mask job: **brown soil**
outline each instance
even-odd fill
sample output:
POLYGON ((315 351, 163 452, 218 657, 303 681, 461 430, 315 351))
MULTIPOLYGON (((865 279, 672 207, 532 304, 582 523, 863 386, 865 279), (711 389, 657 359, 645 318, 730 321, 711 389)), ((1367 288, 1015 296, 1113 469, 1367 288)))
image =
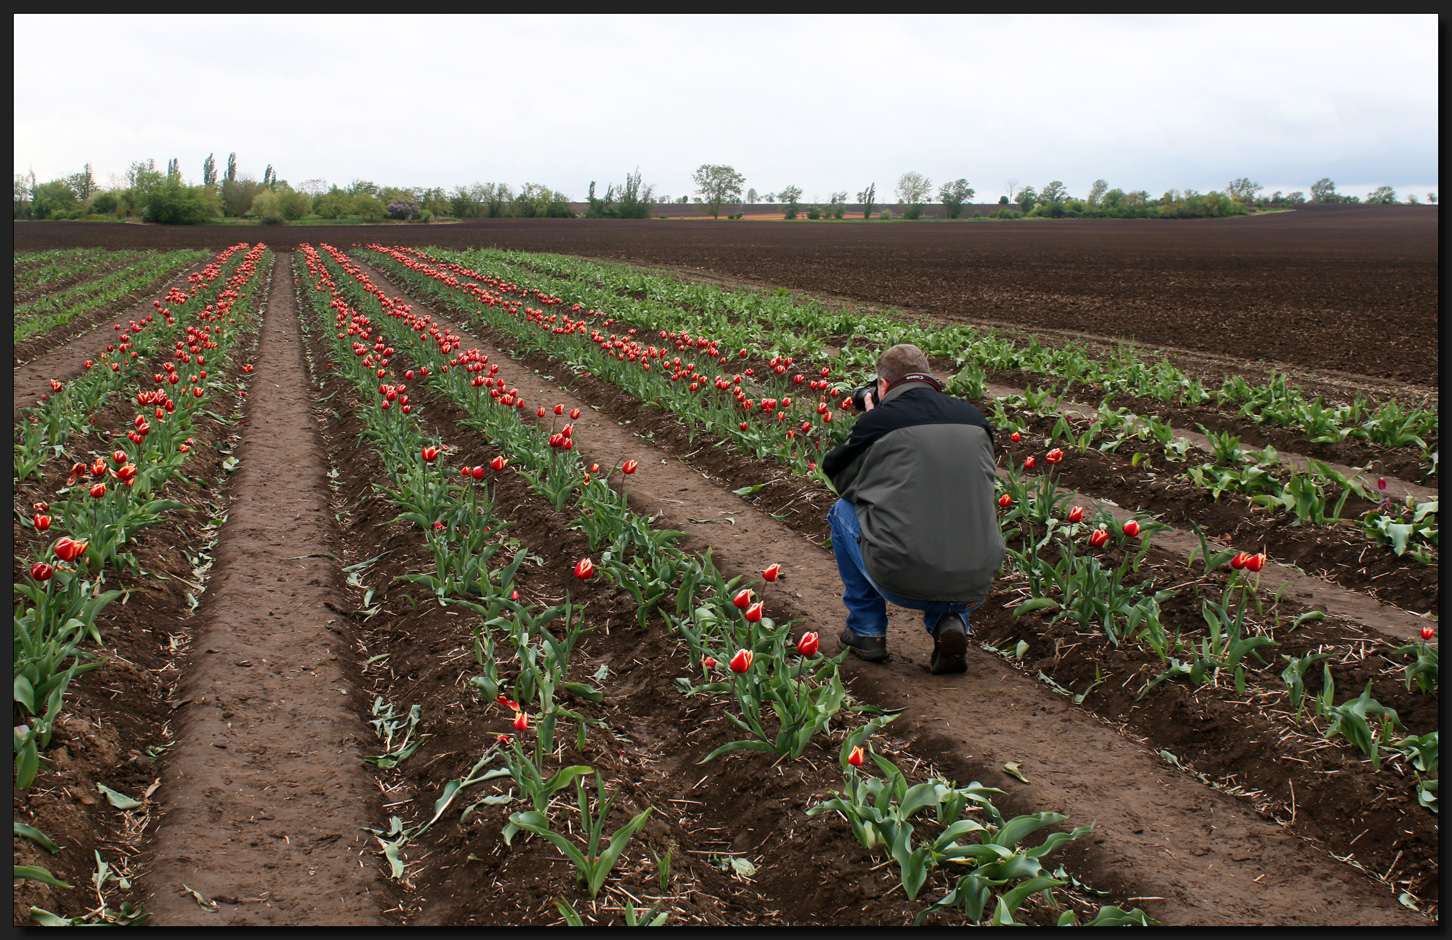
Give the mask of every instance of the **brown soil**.
MULTIPOLYGON (((370 448, 359 448, 354 404, 322 367, 326 353, 310 339, 319 385, 311 385, 301 357, 278 355, 293 333, 277 334, 280 301, 265 326, 254 397, 276 388, 277 417, 252 404, 214 580, 193 625, 177 582, 109 609, 103 629, 119 660, 83 682, 35 788, 17 797, 16 818, 34 822, 68 848, 50 857, 18 839, 17 863, 44 864, 78 886, 88 883, 92 848, 136 844, 143 819, 95 804, 94 779, 134 794, 162 778, 155 857, 132 894, 169 923, 558 923, 554 900, 566 896, 589 919, 619 924, 623 890, 646 900, 661 896, 650 852, 674 851, 667 901, 676 924, 905 923, 921 908, 893 890, 893 872, 863 850, 833 813, 809 818, 802 811, 840 784, 833 744, 786 765, 743 753, 698 768, 694 762, 739 733, 724 722, 720 703, 681 696, 672 681, 691 667, 661 621, 640 632, 627 596, 568 577, 574 560, 589 553, 583 538, 510 472, 494 483, 497 511, 542 563, 521 568, 518 585, 526 599, 555 603, 567 593, 587 605, 590 626, 571 679, 608 667, 605 703, 581 710, 604 721, 580 751, 565 741, 562 762, 590 764, 622 794, 622 811, 654 810, 601 902, 592 906, 555 850, 531 838, 503 847, 497 809, 460 826, 454 813, 406 851, 403 884, 385 884, 377 852, 358 857, 357 829, 396 813, 412 823, 428 818, 441 785, 467 771, 509 717, 464 687, 476 670, 467 624, 397 576, 431 564, 421 540, 370 487, 383 473, 370 448), (343 795, 375 740, 359 725, 376 693, 404 707, 420 703, 428 739, 418 755, 377 777, 383 797, 343 795), (205 771, 228 778, 210 792, 189 766, 216 734, 235 734, 235 766, 205 771), (287 745, 282 698, 315 694, 313 741, 287 745), (361 573, 380 612, 350 617, 364 595, 341 584, 340 567, 389 553, 361 573), (286 630, 265 630, 279 604, 239 601, 286 590, 299 611, 286 630), (182 853, 199 860, 184 882, 222 906, 214 915, 177 890, 182 853), (159 772, 143 757, 171 721, 181 736, 159 772), (758 866, 753 879, 733 878, 717 863, 739 853, 758 866), (262 800, 267 771, 288 775, 291 797, 262 800), (265 491, 272 505, 243 530, 243 505, 265 491), (338 480, 330 498, 316 433, 338 480), (302 388, 321 403, 305 418, 302 388), (332 550, 342 563, 298 557, 332 550), (253 707, 221 711, 235 694, 253 707), (191 714, 216 708, 222 725, 191 714), (341 531, 320 511, 329 499, 341 531)), ((1346 855, 1436 905, 1436 818, 1408 801, 1409 781, 1373 775, 1347 746, 1298 737, 1300 751, 1278 741, 1293 726, 1269 708, 1235 708, 1233 693, 1166 683, 1140 702, 1146 663, 1093 639, 1008 618, 1013 596, 997 597, 974 620, 978 640, 1031 643, 1021 667, 973 648, 967 677, 929 677, 928 644, 913 613, 891 610, 893 659, 884 667, 845 662, 853 694, 878 706, 905 708, 881 746, 904 766, 1002 787, 1005 812, 1064 811, 1071 825, 1097 820, 1096 832, 1058 852, 1073 874, 1111 896, 1070 895, 1080 911, 1111 901, 1180 923, 1428 923, 1395 902, 1395 891, 1331 857, 1346 855), (1102 671, 1115 677, 1076 706, 1033 678, 1037 670, 1079 695, 1102 671), (1206 786, 1157 757, 1160 747, 1212 780, 1243 786, 1242 798, 1206 786), (1008 760, 1023 761, 1028 785, 1002 772, 1008 760)), ((584 454, 605 464, 632 455, 643 468, 629 483, 632 507, 686 533, 685 548, 711 551, 725 573, 752 575, 774 561, 786 574, 765 596, 776 616, 822 632, 827 651, 842 617, 833 560, 820 546, 831 496, 767 463, 684 437, 670 416, 622 399, 618 391, 540 357, 509 365, 509 343, 480 330, 475 337, 535 404, 579 404, 576 438, 584 454), (773 483, 749 502, 729 490, 769 480, 773 483)), ((1375 677, 1375 691, 1416 733, 1436 727, 1435 705, 1403 693, 1373 624, 1334 617, 1281 639, 1284 653, 1361 644, 1372 653, 1336 680, 1346 690, 1375 677)), ((459 423, 463 413, 416 383, 421 412, 450 445, 449 466, 485 464, 498 451, 459 423)), ((16 924, 31 903, 73 913, 87 906, 85 894, 23 885, 16 895, 16 924)), ((137 552, 147 570, 191 576, 178 548, 153 535, 137 552)), ((472 222, 445 228, 391 226, 389 236, 467 231, 472 222)), ((1183 563, 1157 552, 1164 578, 1184 578, 1183 563)), ((177 545, 196 546, 196 521, 179 523, 177 545)), ((1167 622, 1198 619, 1189 609, 1167 609, 1167 622)), ((349 237, 334 227, 320 237, 336 244, 349 237)), ((45 484, 16 493, 22 508, 45 484)), ((795 286, 778 256, 769 267, 795 286)))

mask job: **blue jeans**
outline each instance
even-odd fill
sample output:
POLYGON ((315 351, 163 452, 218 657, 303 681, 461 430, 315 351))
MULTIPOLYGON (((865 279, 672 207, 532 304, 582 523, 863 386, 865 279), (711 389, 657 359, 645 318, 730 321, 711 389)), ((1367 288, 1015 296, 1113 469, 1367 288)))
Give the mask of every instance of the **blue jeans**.
POLYGON ((983 601, 971 602, 927 601, 903 597, 887 592, 875 585, 865 570, 858 542, 861 532, 854 504, 845 499, 839 499, 829 512, 833 550, 844 587, 843 602, 848 609, 847 626, 856 635, 870 637, 885 637, 887 630, 886 604, 890 602, 902 608, 924 611, 924 626, 931 635, 939 619, 945 614, 958 615, 967 630, 969 626, 968 612, 978 607, 983 601))

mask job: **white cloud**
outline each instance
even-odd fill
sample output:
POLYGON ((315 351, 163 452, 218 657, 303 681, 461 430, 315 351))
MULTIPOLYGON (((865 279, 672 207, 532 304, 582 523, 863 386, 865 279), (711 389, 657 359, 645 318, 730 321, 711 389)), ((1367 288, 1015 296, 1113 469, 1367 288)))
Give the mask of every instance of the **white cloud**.
POLYGON ((53 16, 15 16, 15 173, 33 168, 41 181, 74 172, 89 159, 101 181, 138 159, 178 157, 187 177, 199 177, 204 157, 237 152, 241 170, 259 178, 268 162, 289 180, 366 178, 382 184, 452 187, 476 181, 543 182, 581 200, 590 180, 619 183, 635 166, 662 193, 687 193, 692 170, 701 163, 730 163, 763 193, 794 183, 811 192, 856 191, 874 180, 883 193, 909 168, 941 181, 964 176, 984 198, 995 198, 1010 176, 1036 187, 1056 178, 1081 195, 1097 177, 1127 189, 1213 189, 1242 174, 1274 188, 1306 190, 1319 177, 1420 192, 1437 187, 1437 21, 1435 16, 830 16, 53 16), (75 49, 58 53, 56 36, 75 49))

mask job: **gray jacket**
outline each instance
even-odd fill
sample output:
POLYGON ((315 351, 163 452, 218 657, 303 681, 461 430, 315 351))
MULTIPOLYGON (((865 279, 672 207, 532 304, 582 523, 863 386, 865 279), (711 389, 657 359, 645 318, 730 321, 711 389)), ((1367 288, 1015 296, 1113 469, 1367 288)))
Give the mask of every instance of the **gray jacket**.
POLYGON ((985 598, 1001 564, 1005 546, 997 523, 994 492, 995 470, 991 429, 980 411, 969 402, 943 394, 925 382, 910 381, 889 390, 878 405, 858 419, 848 440, 825 457, 822 467, 841 497, 854 503, 862 532, 860 546, 864 565, 873 582, 889 593, 918 600, 972 602, 985 598))

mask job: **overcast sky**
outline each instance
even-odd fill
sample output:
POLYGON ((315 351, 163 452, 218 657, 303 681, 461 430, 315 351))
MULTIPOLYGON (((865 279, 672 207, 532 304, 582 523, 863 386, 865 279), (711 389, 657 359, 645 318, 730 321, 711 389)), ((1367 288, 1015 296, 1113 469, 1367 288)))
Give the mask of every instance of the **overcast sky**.
POLYGON ((691 173, 703 163, 731 165, 762 194, 796 184, 812 202, 875 183, 882 202, 909 169, 940 183, 965 177, 981 202, 995 202, 1010 180, 1040 188, 1055 179, 1081 198, 1098 177, 1126 190, 1219 189, 1240 176, 1289 193, 1329 176, 1343 193, 1362 196, 1381 184, 1421 197, 1438 188, 1438 21, 1435 15, 1341 16, 367 16, 15 16, 15 171, 46 181, 91 166, 99 185, 122 176, 132 161, 153 158, 159 171, 175 156, 188 182, 199 182, 209 152, 221 173, 233 151, 240 171, 260 180, 268 164, 294 186, 310 179, 452 189, 473 182, 542 183, 583 201, 590 181, 621 183, 637 166, 658 197, 692 193, 691 173))

